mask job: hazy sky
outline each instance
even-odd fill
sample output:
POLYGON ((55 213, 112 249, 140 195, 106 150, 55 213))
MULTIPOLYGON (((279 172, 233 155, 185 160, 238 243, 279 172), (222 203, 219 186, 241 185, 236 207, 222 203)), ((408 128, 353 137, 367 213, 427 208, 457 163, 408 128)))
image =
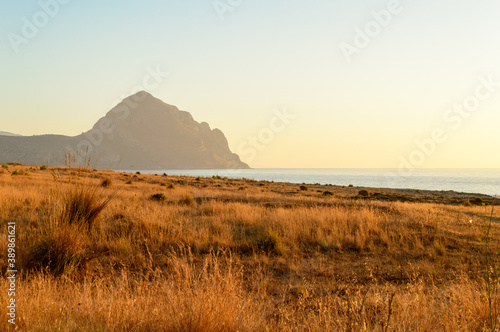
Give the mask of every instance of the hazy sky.
POLYGON ((395 168, 403 164, 418 167, 500 168, 500 19, 500 2, 496 0, 385 1, 321 0, 248 0, 118 1, 72 0, 10 1, 0 0, 0 130, 28 135, 49 133, 75 135, 87 130, 119 101, 140 87, 166 102, 191 113, 197 121, 205 121, 224 132, 232 149, 253 167, 395 168), (156 85, 150 76, 152 71, 162 72, 156 85), (290 115, 283 120, 275 117, 285 110, 290 115))

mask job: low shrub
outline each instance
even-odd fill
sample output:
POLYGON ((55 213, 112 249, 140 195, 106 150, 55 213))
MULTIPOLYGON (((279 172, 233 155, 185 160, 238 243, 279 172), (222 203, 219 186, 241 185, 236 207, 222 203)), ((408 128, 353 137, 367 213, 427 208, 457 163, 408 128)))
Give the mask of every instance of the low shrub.
POLYGON ((112 184, 112 180, 108 177, 107 177, 103 179, 101 183, 101 187, 106 188, 110 187, 112 184))
POLYGON ((483 205, 484 203, 484 202, 481 198, 477 197, 473 199, 469 202, 475 205, 483 205))
POLYGON ((166 199, 165 195, 162 193, 155 193, 150 196, 150 199, 154 201, 162 201, 166 199))
POLYGON ((360 190, 358 193, 358 195, 364 197, 368 197, 370 195, 368 191, 363 189, 364 190, 360 190))

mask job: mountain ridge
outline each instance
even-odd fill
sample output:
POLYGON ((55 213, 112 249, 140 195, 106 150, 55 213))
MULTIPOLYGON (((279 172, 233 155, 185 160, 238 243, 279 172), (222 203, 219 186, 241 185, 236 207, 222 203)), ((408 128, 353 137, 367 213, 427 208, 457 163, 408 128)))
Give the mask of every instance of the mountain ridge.
POLYGON ((18 137, 23 135, 13 134, 15 133, 13 133, 2 131, 0 131, 0 136, 14 136, 18 137))
POLYGON ((44 164, 57 166, 65 164, 67 151, 73 154, 75 164, 84 164, 89 157, 94 163, 93 167, 97 168, 127 170, 142 169, 208 169, 249 168, 249 166, 241 161, 238 156, 230 151, 226 137, 219 129, 211 129, 208 123, 195 121, 189 112, 179 110, 176 106, 167 104, 143 90, 124 99, 97 121, 91 129, 77 136, 45 135, 25 137, 0 136, 0 162, 21 162, 27 164, 44 164))

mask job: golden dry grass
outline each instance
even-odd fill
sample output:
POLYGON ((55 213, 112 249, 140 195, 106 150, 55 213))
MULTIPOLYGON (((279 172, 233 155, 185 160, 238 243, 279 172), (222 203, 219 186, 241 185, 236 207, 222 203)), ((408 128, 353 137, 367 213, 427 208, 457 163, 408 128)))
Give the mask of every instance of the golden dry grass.
MULTIPOLYGON (((17 232, 17 264, 21 272, 17 281, 17 327, 25 331, 491 331, 490 311, 497 308, 497 292, 486 290, 498 284, 498 279, 488 271, 496 271, 499 246, 499 211, 489 206, 472 206, 429 203, 392 202, 356 197, 345 188, 311 186, 305 191, 299 185, 238 180, 128 174, 63 168, 42 170, 17 165, 10 167, 0 174, 0 243, 7 252, 7 223, 15 220, 17 232), (78 218, 68 218, 68 203, 86 201, 78 218), (85 213, 89 209, 95 212, 89 223, 85 213), (164 193, 164 199, 151 199, 157 193, 164 193), (488 247, 485 236, 491 220, 488 247), (15 170, 26 175, 10 175, 15 170), (327 190, 334 195, 323 195, 327 190)), ((1 305, 6 308, 8 281, 2 278, 1 305)), ((5 318, 0 321, 0 331, 12 328, 5 318)), ((1 255, 2 273, 6 272, 6 255, 1 255)))

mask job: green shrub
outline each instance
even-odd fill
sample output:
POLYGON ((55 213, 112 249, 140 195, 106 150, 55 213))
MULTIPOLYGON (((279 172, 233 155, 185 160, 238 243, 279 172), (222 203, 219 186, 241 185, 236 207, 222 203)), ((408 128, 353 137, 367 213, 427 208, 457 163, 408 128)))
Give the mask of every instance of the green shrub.
POLYGON ((333 196, 333 193, 330 191, 324 191, 323 194, 323 196, 333 196))
POLYGON ((301 192, 302 191, 307 191, 308 189, 306 186, 302 185, 300 187, 301 192))
POLYGON ((44 171, 42 170, 47 170, 48 168, 48 166, 46 165, 41 165, 40 168, 40 170, 44 171))
POLYGON ((13 176, 21 175, 22 174, 17 171, 19 170, 15 170, 10 174, 13 176))
POLYGON ((167 187, 167 189, 175 189, 175 186, 173 184, 169 184, 167 187))
POLYGON ((2 164, 2 168, 7 169, 10 167, 6 164, 2 164))
POLYGON ((369 192, 368 191, 363 189, 364 190, 360 190, 358 193, 358 195, 363 197, 367 197, 369 196, 369 192))

